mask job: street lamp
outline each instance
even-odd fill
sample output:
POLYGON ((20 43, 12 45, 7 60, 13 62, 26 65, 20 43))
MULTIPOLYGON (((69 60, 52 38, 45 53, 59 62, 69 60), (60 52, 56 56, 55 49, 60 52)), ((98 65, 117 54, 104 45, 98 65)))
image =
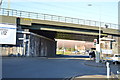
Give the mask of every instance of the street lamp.
MULTIPOLYGON (((100 44, 101 32, 101 8, 99 6, 99 46, 100 44)), ((88 4, 88 6, 92 6, 92 4, 88 4)))
POLYGON ((8 0, 8 15, 9 17, 9 13, 10 5, 10 0, 8 0))
MULTIPOLYGON (((100 43, 96 44, 96 49, 99 53, 98 56, 101 57, 101 50, 100 45, 101 39, 100 41, 101 37, 101 7, 99 7, 98 11, 99 9, 99 38, 98 42, 100 43)), ((89 4, 87 5, 91 7, 92 5, 93 4, 89 4)), ((98 61, 95 62, 99 63, 99 58, 98 61)))
POLYGON ((10 0, 8 0, 8 9, 10 9, 10 0))

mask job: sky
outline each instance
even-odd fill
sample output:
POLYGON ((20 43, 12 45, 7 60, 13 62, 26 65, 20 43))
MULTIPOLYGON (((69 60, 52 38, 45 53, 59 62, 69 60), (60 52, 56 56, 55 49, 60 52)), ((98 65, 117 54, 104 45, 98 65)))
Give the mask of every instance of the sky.
MULTIPOLYGON (((105 22, 110 23, 118 24, 118 1, 120 0, 10 0, 10 7, 11 9, 15 9, 25 11, 27 11, 41 13, 51 14, 56 15, 70 17, 83 19, 88 20, 92 20, 105 22), (92 5, 89 5, 90 4, 92 5)), ((3 8, 8 8, 8 0, 3 0, 2 7, 3 8)))

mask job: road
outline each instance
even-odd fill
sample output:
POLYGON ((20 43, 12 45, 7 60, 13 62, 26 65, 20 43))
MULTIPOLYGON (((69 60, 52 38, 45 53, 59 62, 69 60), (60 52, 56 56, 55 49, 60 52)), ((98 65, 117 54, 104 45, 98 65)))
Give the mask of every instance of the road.
POLYGON ((3 78, 68 78, 77 76, 92 75, 106 75, 106 68, 104 67, 100 67, 102 68, 96 67, 88 66, 84 64, 85 62, 85 60, 81 59, 62 59, 46 58, 34 57, 28 58, 30 57, 25 58, 9 57, 4 57, 2 61, 3 61, 2 65, 3 71, 3 78))

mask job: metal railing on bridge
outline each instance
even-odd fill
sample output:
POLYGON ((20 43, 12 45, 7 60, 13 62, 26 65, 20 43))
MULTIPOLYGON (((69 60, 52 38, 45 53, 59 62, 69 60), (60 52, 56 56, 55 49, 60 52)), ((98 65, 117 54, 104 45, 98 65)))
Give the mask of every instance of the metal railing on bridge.
POLYGON ((0 15, 13 16, 27 18, 35 19, 46 20, 55 21, 59 22, 70 23, 84 25, 92 26, 101 27, 106 27, 107 26, 109 28, 118 29, 118 25, 116 24, 101 22, 99 21, 87 20, 76 18, 67 17, 54 15, 40 13, 30 12, 18 10, 12 9, 0 8, 0 15))

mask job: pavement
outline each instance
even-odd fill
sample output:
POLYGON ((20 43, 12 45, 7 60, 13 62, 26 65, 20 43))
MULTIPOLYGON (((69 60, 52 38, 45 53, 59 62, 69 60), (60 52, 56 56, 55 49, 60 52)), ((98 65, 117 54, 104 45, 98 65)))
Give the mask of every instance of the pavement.
POLYGON ((86 60, 84 64, 89 66, 98 67, 106 67, 106 64, 104 63, 97 63, 93 60, 86 60))
POLYGON ((107 76, 103 75, 87 75, 85 76, 81 76, 73 78, 72 80, 107 80, 107 76))
MULTIPOLYGON (((73 79, 74 80, 81 80, 79 79, 85 80, 83 79, 87 80, 85 79, 92 80, 97 80, 95 79, 106 80, 107 78, 107 76, 105 75, 86 75, 84 76, 78 76, 73 79)), ((97 63, 93 60, 87 59, 84 63, 85 65, 93 67, 100 67, 105 68, 105 66, 106 68, 105 63, 97 63)))
MULTIPOLYGON (((79 80, 82 79, 83 80, 85 79, 85 80, 88 79, 88 80, 96 80, 97 79, 97 80, 100 79, 100 80, 108 80, 109 79, 109 80, 120 80, 120 77, 119 77, 120 75, 112 74, 110 76, 108 79, 106 75, 85 75, 85 76, 77 76, 77 77, 75 77, 73 80, 79 80)), ((100 67, 100 68, 106 68, 106 64, 103 62, 102 63, 97 63, 94 60, 89 60, 90 59, 86 60, 84 63, 85 65, 87 65, 87 66, 91 66, 91 67, 100 67)), ((118 69, 119 66, 119 64, 117 66, 116 65, 110 64, 110 68, 112 68, 111 71, 112 71, 112 69, 118 69), (113 67, 114 67, 114 68, 113 67)), ((112 73, 113 73, 113 72, 112 73)))

